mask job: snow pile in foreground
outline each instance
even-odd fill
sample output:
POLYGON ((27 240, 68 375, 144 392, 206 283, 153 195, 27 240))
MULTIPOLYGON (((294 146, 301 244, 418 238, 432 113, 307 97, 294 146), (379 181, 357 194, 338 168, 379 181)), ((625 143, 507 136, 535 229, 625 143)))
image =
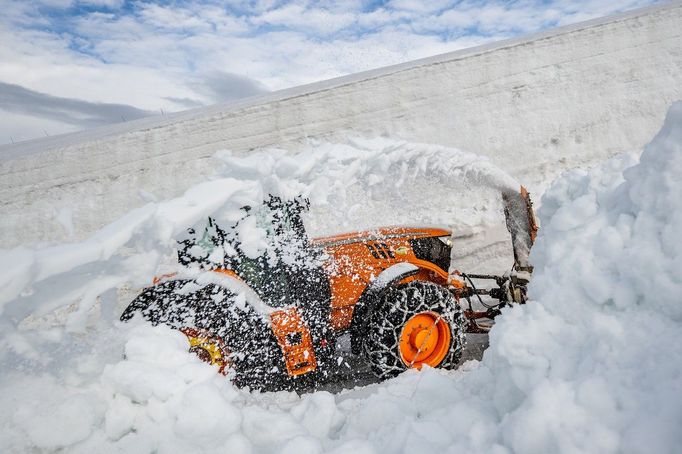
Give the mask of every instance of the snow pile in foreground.
MULTIPOLYGON (((291 393, 251 394, 236 388, 188 353, 182 334, 160 327, 110 325, 101 321, 89 335, 41 329, 43 342, 28 338, 23 331, 11 331, 10 345, 17 349, 48 351, 61 361, 41 369, 34 364, 3 365, 0 422, 2 451, 12 452, 66 447, 69 452, 307 452, 366 453, 413 451, 504 453, 591 452, 676 452, 682 444, 682 342, 682 258, 682 103, 674 104, 661 132, 645 149, 638 164, 630 155, 617 158, 589 172, 574 171, 556 182, 545 194, 540 212, 542 230, 531 258, 536 268, 528 305, 506 310, 491 335, 490 347, 481 363, 469 362, 457 371, 409 371, 394 380, 334 395, 322 391, 299 397, 291 393)), ((159 247, 158 238, 148 226, 131 234, 127 251, 93 259, 89 272, 134 280, 130 272, 150 273, 144 253, 159 247), (121 256, 136 259, 124 269, 121 256)), ((49 278, 41 280, 30 274, 31 289, 15 283, 20 292, 5 305, 4 322, 22 301, 58 308, 57 296, 47 294, 49 278), (30 299, 40 293, 42 302, 30 299)), ((350 160, 327 171, 340 173, 333 179, 367 187, 372 172, 353 170, 353 165, 367 169, 367 161, 350 160)), ((307 169, 299 159, 290 174, 301 173, 288 187, 299 190, 313 173, 326 174, 314 157, 307 169)), ((214 207, 252 196, 264 187, 244 185, 214 207)), ((84 284, 85 271, 77 267, 61 276, 75 289, 84 284)), ((242 169, 243 181, 262 164, 264 160, 242 169)), ((114 296, 103 293, 102 311, 114 296)), ((5 352, 4 362, 15 353, 5 352)))
POLYGON ((482 363, 495 378, 486 384, 499 414, 499 441, 517 452, 678 452, 682 442, 682 319, 682 147, 682 103, 678 102, 670 109, 663 128, 643 152, 639 163, 631 167, 628 156, 610 161, 590 172, 572 171, 554 184, 544 195, 540 212, 542 231, 531 258, 536 268, 530 290, 534 303, 506 313, 491 337, 491 350, 482 363))

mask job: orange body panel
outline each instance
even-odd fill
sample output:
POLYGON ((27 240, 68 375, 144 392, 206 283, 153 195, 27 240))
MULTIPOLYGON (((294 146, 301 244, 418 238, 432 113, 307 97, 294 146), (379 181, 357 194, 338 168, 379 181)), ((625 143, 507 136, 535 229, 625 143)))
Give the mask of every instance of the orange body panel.
POLYGON ((338 330, 348 329, 351 324, 354 307, 365 289, 382 271, 395 264, 403 262, 411 263, 420 268, 419 273, 405 280, 407 282, 417 279, 431 281, 445 285, 448 281, 447 270, 443 270, 430 262, 418 259, 415 255, 409 240, 419 238, 450 236, 451 231, 435 228, 387 228, 314 239, 312 243, 314 247, 323 248, 328 258, 325 265, 331 288, 331 308, 330 323, 333 329, 338 330))
POLYGON ((283 352, 285 362, 289 375, 296 376, 315 370, 317 366, 311 335, 309 329, 300 316, 296 308, 289 308, 276 311, 270 314, 273 332, 283 352))

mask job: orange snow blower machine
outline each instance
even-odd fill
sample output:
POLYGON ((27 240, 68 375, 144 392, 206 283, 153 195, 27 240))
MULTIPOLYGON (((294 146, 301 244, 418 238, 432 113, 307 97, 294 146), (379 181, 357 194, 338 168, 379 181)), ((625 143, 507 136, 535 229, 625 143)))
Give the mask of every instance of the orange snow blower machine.
POLYGON ((512 270, 501 276, 469 274, 451 269, 452 231, 434 228, 392 227, 309 240, 300 214, 309 208, 306 199, 285 200, 272 196, 259 207, 244 207, 242 218, 225 230, 209 217, 208 225, 200 231, 190 229, 187 238, 181 241, 178 256, 181 271, 155 280, 124 311, 120 320, 130 320, 137 314, 154 324, 165 324, 186 334, 190 350, 228 376, 239 386, 265 390, 306 388, 333 379, 338 362, 337 341, 341 337, 350 338, 350 353, 364 357, 379 378, 390 378, 409 368, 433 367, 455 368, 461 356, 467 332, 485 332, 491 324, 482 323, 498 316, 503 306, 526 302, 526 289, 532 270, 527 257, 535 238, 537 227, 529 194, 522 186, 519 192, 502 193, 507 226, 511 234, 514 263, 512 270), (496 282, 492 288, 477 288, 473 281, 484 279, 496 282), (478 298, 479 309, 474 311, 471 299, 478 298))

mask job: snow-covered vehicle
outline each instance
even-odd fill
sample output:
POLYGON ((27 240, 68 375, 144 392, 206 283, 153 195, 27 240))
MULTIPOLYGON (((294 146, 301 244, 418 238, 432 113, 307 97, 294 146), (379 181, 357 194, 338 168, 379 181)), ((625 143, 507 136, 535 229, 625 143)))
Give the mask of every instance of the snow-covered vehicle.
POLYGON ((244 217, 225 230, 211 218, 203 231, 190 230, 188 238, 182 241, 178 257, 184 271, 157 279, 154 285, 144 290, 126 309, 120 319, 128 320, 139 314, 154 324, 164 324, 181 331, 189 338, 190 350, 231 376, 237 385, 266 390, 308 387, 335 375, 337 338, 347 332, 350 336, 352 354, 364 356, 377 376, 386 379, 410 368, 432 367, 455 368, 460 359, 467 332, 480 332, 489 329, 477 320, 494 318, 504 305, 525 302, 525 289, 532 270, 527 261, 537 228, 529 195, 522 186, 520 193, 503 194, 507 227, 511 233, 515 262, 511 271, 501 276, 467 274, 451 269, 452 231, 436 228, 390 227, 309 240, 300 214, 309 208, 306 199, 285 200, 272 196, 259 207, 244 207, 244 217), (474 310, 470 298, 484 295, 497 301, 496 305, 482 302, 485 310, 474 310), (491 289, 476 288, 473 279, 492 279, 497 285, 491 289))

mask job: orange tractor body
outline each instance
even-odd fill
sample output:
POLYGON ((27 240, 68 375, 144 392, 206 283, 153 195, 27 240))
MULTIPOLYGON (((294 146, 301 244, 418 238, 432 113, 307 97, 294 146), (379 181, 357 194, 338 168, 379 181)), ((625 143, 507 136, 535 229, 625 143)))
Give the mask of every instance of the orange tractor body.
POLYGON ((243 371, 257 369, 259 373, 249 375, 239 384, 268 388, 262 378, 277 373, 295 378, 329 370, 333 363, 336 340, 342 333, 350 333, 352 353, 366 355, 378 375, 387 377, 406 369, 427 364, 433 367, 454 367, 459 360, 465 333, 485 331, 475 320, 495 317, 504 305, 525 302, 525 286, 532 270, 527 259, 537 229, 528 192, 523 187, 519 194, 503 194, 507 224, 511 233, 515 261, 513 271, 504 276, 470 275, 450 270, 452 231, 439 228, 390 227, 308 240, 300 215, 299 205, 273 198, 269 203, 273 213, 269 218, 272 234, 279 242, 277 253, 253 258, 241 252, 233 234, 209 223, 202 239, 183 243, 186 251, 194 251, 199 243, 234 251, 216 266, 208 261, 209 253, 200 257, 179 253, 180 263, 194 265, 253 290, 265 309, 257 310, 243 306, 231 284, 165 277, 155 282, 155 286, 145 290, 125 311, 120 319, 128 320, 137 312, 154 323, 162 323, 181 330, 189 338, 191 347, 202 357, 227 372, 229 364, 243 371), (494 279, 499 287, 491 289, 477 289, 471 279, 494 279), (478 297, 487 310, 473 311, 471 297, 478 297), (482 294, 497 300, 499 304, 492 306, 480 299, 482 294), (251 358, 261 353, 266 356, 257 362, 251 358), (462 307, 462 299, 469 301, 468 311, 462 307))
MULTIPOLYGON (((323 250, 324 269, 330 284, 331 296, 330 302, 329 325, 334 331, 343 332, 352 328, 354 310, 363 295, 380 274, 392 266, 401 263, 410 263, 415 265, 419 270, 401 279, 399 283, 407 283, 414 280, 434 282, 444 286, 448 284, 449 247, 445 247, 450 240, 451 234, 449 230, 437 228, 422 228, 392 227, 313 239, 310 246, 323 250), (418 257, 413 248, 413 242, 419 240, 443 243, 441 261, 440 265, 418 257)), ((283 352, 288 373, 293 376, 303 375, 316 369, 315 350, 308 328, 295 308, 290 308, 270 313, 273 331, 283 352), (300 337, 301 343, 290 344, 286 341, 287 336, 300 337)), ((464 286, 462 282, 457 281, 457 286, 464 286)), ((409 344, 409 339, 402 343, 409 344)), ((433 334, 432 341, 437 338, 433 334)))
POLYGON ((417 228, 395 227, 345 234, 336 236, 313 239, 312 245, 323 249, 329 259, 325 265, 331 288, 331 311, 330 324, 336 331, 350 328, 354 307, 367 287, 384 270, 398 263, 411 263, 419 268, 419 273, 403 280, 404 283, 416 279, 434 282, 440 285, 447 285, 449 263, 442 268, 433 262, 418 258, 409 241, 419 239, 432 238, 438 242, 440 237, 450 241, 451 234, 449 230, 434 228, 417 228))

